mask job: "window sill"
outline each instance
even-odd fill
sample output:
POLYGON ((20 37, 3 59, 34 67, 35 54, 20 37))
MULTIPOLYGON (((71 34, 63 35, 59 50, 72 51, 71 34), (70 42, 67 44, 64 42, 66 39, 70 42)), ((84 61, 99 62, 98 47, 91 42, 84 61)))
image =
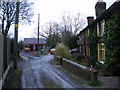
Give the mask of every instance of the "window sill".
POLYGON ((102 64, 104 64, 104 62, 102 61, 98 61, 102 64))

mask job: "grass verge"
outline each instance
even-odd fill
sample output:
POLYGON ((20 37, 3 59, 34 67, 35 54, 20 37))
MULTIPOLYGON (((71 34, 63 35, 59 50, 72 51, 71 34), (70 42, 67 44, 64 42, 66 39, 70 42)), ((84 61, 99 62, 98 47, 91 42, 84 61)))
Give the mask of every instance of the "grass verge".
MULTIPOLYGON (((56 66, 56 68, 60 70, 66 74, 75 81, 80 84, 87 84, 87 81, 83 80, 84 79, 81 79, 67 70, 62 67, 58 67, 56 66)), ((56 60, 52 60, 51 63, 52 65, 61 65, 59 64, 61 63, 56 60)))
POLYGON ((45 86, 45 88, 61 88, 59 86, 54 84, 54 83, 49 80, 44 80, 43 83, 45 86))
POLYGON ((21 71, 19 69, 15 69, 12 67, 10 67, 10 69, 4 83, 3 89, 10 88, 21 88, 22 87, 21 82, 21 71))
POLYGON ((97 80, 95 81, 90 81, 87 83, 91 86, 101 86, 103 83, 101 81, 97 80))

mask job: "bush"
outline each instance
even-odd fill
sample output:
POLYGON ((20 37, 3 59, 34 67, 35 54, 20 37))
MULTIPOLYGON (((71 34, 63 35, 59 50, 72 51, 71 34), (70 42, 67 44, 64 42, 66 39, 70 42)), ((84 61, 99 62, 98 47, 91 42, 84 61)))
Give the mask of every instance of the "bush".
POLYGON ((55 55, 54 53, 55 57, 60 56, 62 58, 70 59, 71 57, 71 53, 70 55, 69 48, 68 47, 61 43, 57 44, 57 45, 55 49, 57 49, 55 51, 55 55))
POLYGON ((101 86, 103 83, 101 81, 97 80, 93 81, 89 81, 88 84, 91 86, 101 86))

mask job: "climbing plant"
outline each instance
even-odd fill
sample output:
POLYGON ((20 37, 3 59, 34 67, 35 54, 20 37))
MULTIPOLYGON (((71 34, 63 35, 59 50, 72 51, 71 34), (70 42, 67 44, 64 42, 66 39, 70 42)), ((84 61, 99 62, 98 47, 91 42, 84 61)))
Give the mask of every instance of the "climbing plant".
POLYGON ((96 65, 97 57, 97 31, 95 30, 93 30, 90 34, 88 38, 89 38, 90 44, 90 54, 92 61, 92 65, 95 66, 96 65))
POLYGON ((103 39, 105 43, 106 49, 106 58, 105 65, 106 65, 113 75, 116 75, 120 74, 119 72, 120 72, 119 70, 120 66, 120 59, 119 61, 120 57, 120 16, 119 16, 115 14, 111 16, 107 21, 105 27, 104 37, 103 39))

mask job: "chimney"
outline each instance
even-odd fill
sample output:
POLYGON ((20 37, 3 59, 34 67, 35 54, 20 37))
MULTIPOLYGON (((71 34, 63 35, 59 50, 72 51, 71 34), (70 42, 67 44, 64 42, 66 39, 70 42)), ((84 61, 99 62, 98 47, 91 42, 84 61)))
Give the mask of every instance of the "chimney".
POLYGON ((107 3, 103 2, 103 0, 98 0, 98 1, 95 6, 96 16, 97 17, 101 15, 106 9, 106 4, 107 3))
POLYGON ((116 0, 116 2, 119 2, 120 0, 116 0))
POLYGON ((94 17, 92 16, 91 16, 87 17, 88 26, 89 25, 94 21, 94 17))

